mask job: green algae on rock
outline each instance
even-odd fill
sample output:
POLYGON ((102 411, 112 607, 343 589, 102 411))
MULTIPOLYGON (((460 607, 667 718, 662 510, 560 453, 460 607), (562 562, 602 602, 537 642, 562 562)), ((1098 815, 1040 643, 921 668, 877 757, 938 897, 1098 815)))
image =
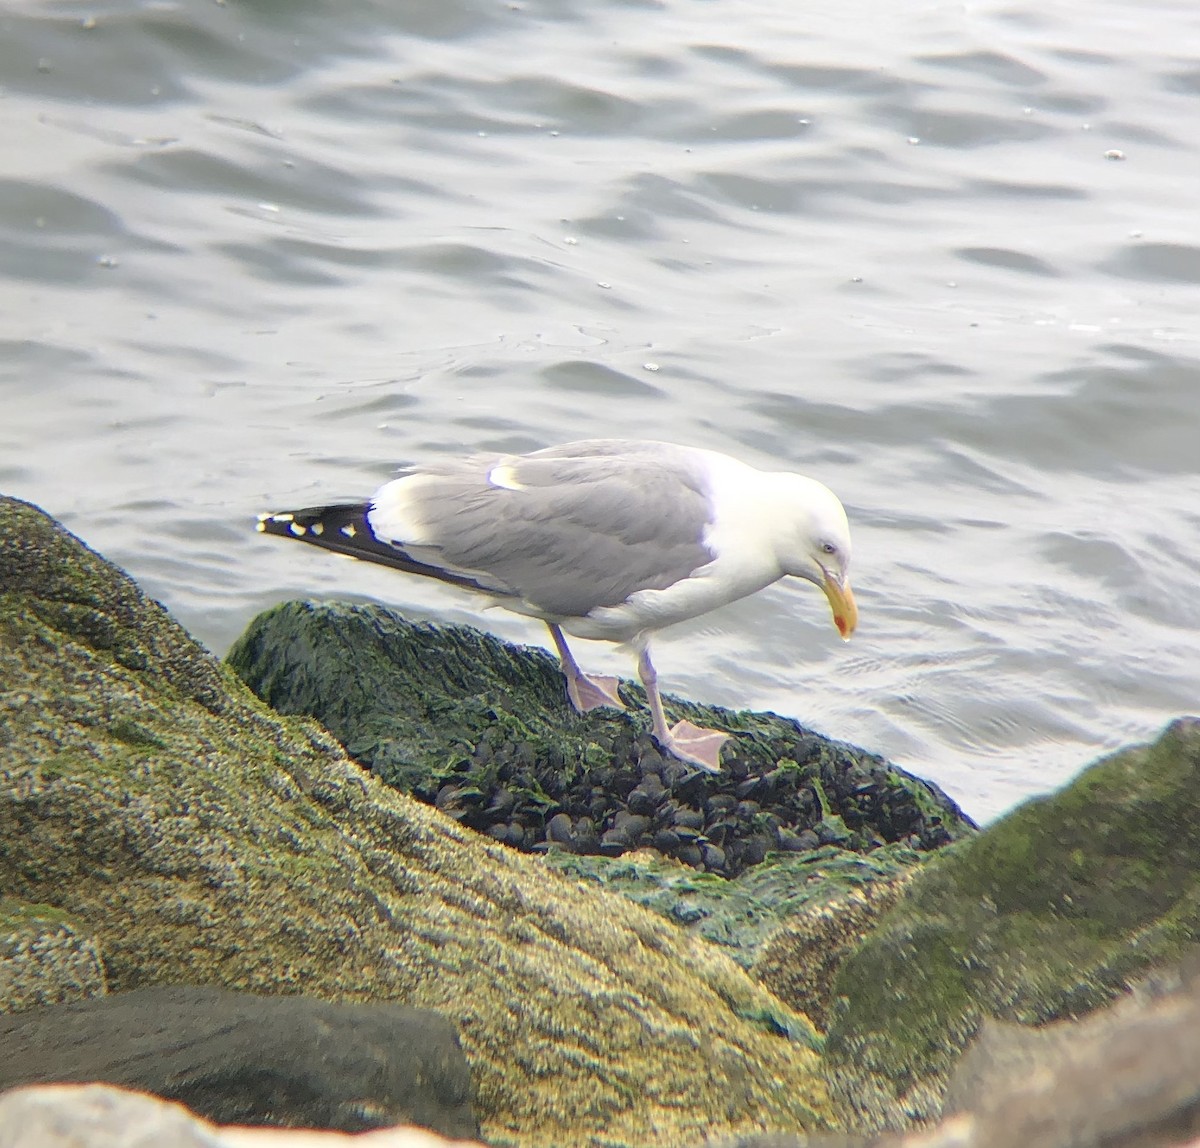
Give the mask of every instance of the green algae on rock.
MULTIPOLYGON (((661 754, 651 738, 643 711, 596 710, 580 716, 567 704, 558 663, 543 650, 518 648, 470 627, 414 623, 379 605, 290 602, 259 615, 230 652, 228 662, 261 697, 281 712, 315 717, 341 740, 349 753, 388 783, 438 806, 462 823, 522 849, 543 848, 552 841, 573 852, 615 855, 643 846, 731 878, 776 850, 806 850, 828 843, 863 852, 891 841, 931 850, 971 832, 973 825, 940 790, 869 753, 817 735, 775 714, 736 712, 668 698, 673 717, 733 731, 720 775, 703 774, 661 754)), ((636 708, 643 695, 628 681, 621 686, 636 708)))
POLYGON ((869 1127, 897 1126, 937 1116, 947 1075, 985 1017, 1032 1025, 1078 1017, 1128 991, 1130 982, 1153 968, 1176 961, 1200 940, 1200 720, 1174 721, 1154 744, 1127 749, 1094 763, 1062 791, 1026 803, 976 836, 938 853, 916 873, 901 900, 842 967, 835 987, 840 998, 825 1046, 836 1093, 853 1123, 869 1127))
POLYGON ((881 883, 900 882, 929 855, 900 845, 885 846, 863 855, 829 845, 806 853, 775 853, 732 880, 693 869, 645 849, 614 857, 577 855, 553 847, 545 857, 550 867, 617 892, 692 931, 721 948, 747 970, 758 968, 779 929, 814 912, 824 913, 830 903, 839 903, 881 883))
MULTIPOLYGON (((370 777, 315 725, 272 713, 126 577, 33 506, 0 497, 0 885, 10 897, 55 907, 96 932, 112 991, 183 982, 260 993, 300 993, 343 1001, 393 1001, 438 1010, 454 1021, 470 1066, 484 1135, 492 1143, 668 1146, 765 1128, 810 1129, 824 1126, 831 1113, 810 1041, 784 1038, 773 1018, 788 1010, 718 950, 626 900, 549 872, 541 860, 498 846, 370 777)), ((789 1032, 806 1023, 792 1015, 789 1032)))
POLYGON ((860 855, 829 845, 807 853, 774 854, 733 879, 698 872, 645 849, 618 857, 580 856, 552 848, 545 857, 550 866, 623 895, 721 947, 787 1005, 824 1029, 832 1004, 833 982, 841 963, 873 925, 876 919, 896 901, 915 869, 929 854, 892 844, 860 855))

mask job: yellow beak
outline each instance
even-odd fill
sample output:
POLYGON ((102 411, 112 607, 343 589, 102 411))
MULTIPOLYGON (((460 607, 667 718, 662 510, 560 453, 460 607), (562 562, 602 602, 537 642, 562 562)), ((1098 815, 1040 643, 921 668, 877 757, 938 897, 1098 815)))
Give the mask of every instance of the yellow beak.
POLYGON ((833 620, 843 639, 848 640, 856 628, 858 617, 857 606, 849 582, 839 583, 833 576, 826 574, 822 587, 833 611, 833 620))

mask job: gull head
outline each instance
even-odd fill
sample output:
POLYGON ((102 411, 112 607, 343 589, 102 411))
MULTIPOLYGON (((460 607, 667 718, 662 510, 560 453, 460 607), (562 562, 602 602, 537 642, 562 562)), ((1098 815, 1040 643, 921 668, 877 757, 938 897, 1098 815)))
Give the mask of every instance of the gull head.
POLYGON ((830 604, 835 625, 844 640, 848 640, 857 626, 858 613, 848 576, 851 552, 850 530, 844 508, 838 498, 823 484, 799 475, 778 475, 783 528, 779 541, 779 561, 785 573, 810 581, 822 590, 830 604))

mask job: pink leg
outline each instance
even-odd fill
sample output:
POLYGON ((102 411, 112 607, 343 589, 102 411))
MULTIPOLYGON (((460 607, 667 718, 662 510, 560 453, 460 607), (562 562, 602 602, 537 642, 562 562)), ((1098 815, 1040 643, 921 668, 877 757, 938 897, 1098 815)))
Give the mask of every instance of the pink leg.
POLYGON ((662 748, 678 759, 713 773, 720 772, 720 750, 725 741, 729 740, 730 735, 721 731, 699 727, 684 719, 668 730, 657 683, 657 674, 646 647, 641 652, 638 665, 639 675, 645 688, 652 716, 652 733, 662 748))
POLYGON ((618 679, 614 677, 597 675, 590 676, 583 673, 573 656, 558 625, 547 623, 555 644, 566 680, 568 697, 577 712, 584 713, 592 709, 604 706, 625 709, 624 704, 617 691, 618 679))

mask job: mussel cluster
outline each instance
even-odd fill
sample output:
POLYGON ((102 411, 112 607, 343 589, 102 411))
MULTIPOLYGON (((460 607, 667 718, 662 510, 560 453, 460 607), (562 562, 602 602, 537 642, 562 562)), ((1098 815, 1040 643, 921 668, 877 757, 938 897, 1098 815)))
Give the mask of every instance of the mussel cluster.
POLYGON ((920 801, 920 783, 876 758, 832 751, 829 742, 813 736, 789 743, 790 758, 764 753, 726 756, 721 774, 709 774, 663 755, 647 734, 597 761, 568 762, 523 742, 481 743, 473 754, 446 769, 418 795, 471 828, 518 849, 535 852, 555 846, 580 854, 618 855, 646 847, 699 869, 731 878, 776 851, 807 851, 829 843, 864 852, 890 841, 903 841, 919 849, 935 848, 951 840, 934 802, 920 801))

